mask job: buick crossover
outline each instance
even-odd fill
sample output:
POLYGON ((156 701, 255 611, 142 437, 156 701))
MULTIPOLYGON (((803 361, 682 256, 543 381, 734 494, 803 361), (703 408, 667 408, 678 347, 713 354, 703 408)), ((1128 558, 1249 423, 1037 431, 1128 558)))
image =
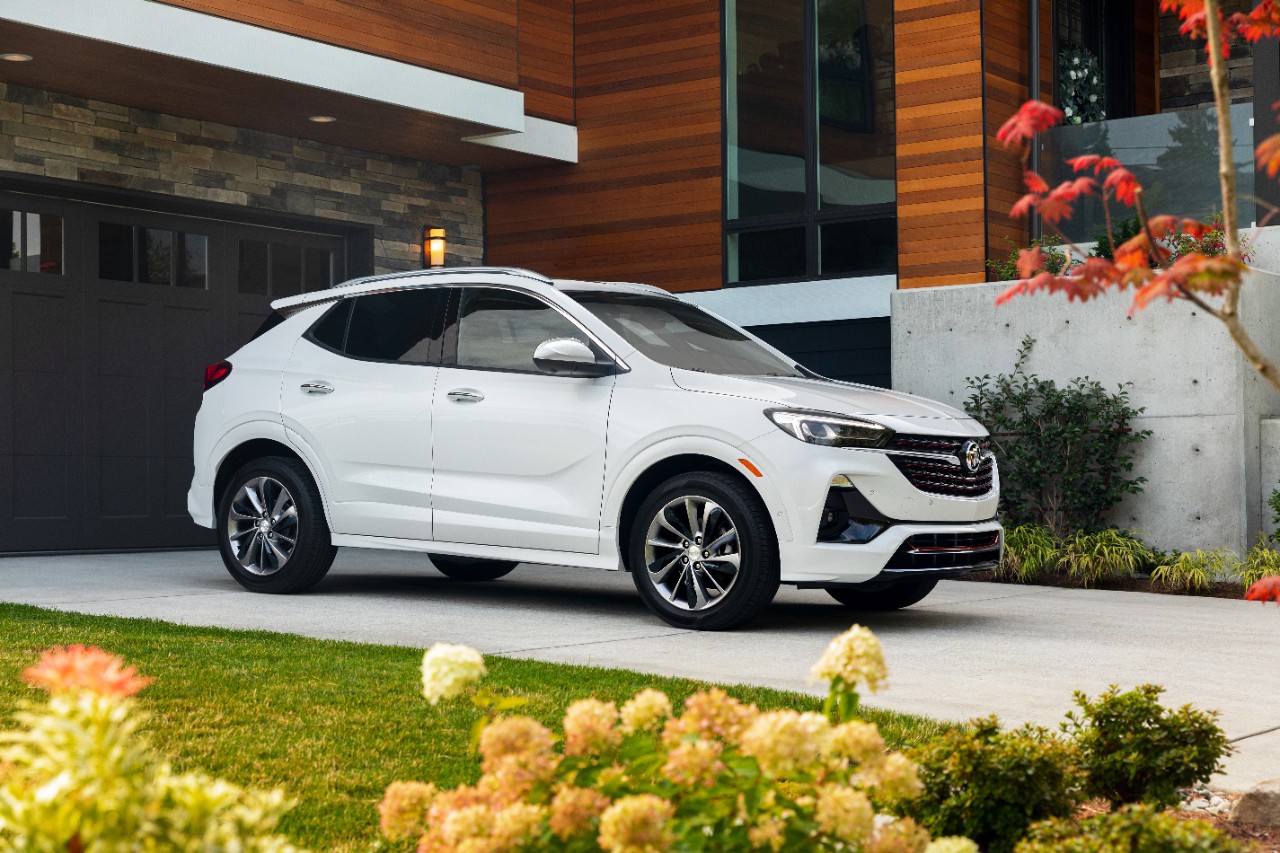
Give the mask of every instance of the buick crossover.
POLYGON ((823 378, 731 323, 664 291, 646 285, 555 280, 518 269, 467 268, 377 276, 281 300, 252 341, 208 370, 194 435, 195 473, 187 504, 196 523, 214 529, 226 569, 247 590, 268 593, 302 592, 322 580, 340 546, 421 552, 447 578, 469 582, 497 580, 522 563, 629 571, 642 600, 658 617, 679 628, 726 629, 760 615, 782 583, 824 590, 848 608, 892 610, 919 602, 942 579, 993 565, 1001 555, 997 472, 986 431, 962 412, 919 397, 823 378))

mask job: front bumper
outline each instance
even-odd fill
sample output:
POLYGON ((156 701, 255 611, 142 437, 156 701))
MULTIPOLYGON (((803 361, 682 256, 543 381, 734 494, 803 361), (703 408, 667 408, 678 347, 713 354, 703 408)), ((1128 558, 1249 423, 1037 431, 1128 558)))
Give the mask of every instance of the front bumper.
POLYGON ((999 559, 1004 545, 1001 525, 995 520, 999 491, 997 476, 989 493, 976 497, 956 497, 922 491, 912 484, 888 455, 877 451, 824 447, 806 444, 778 430, 739 447, 769 477, 782 496, 792 527, 792 537, 779 543, 782 582, 804 586, 837 586, 869 583, 882 584, 909 577, 955 576, 988 567, 999 559), (833 478, 843 475, 887 525, 868 542, 824 541, 820 529, 833 478), (961 551, 951 560, 946 550, 932 552, 936 557, 921 561, 902 560, 904 545, 917 537, 949 537, 989 543, 980 561, 961 551))
POLYGON ((861 584, 870 582, 887 583, 899 580, 957 576, 992 567, 999 561, 1003 546, 1002 528, 998 522, 991 520, 969 525, 913 523, 895 524, 866 544, 814 542, 806 546, 789 542, 781 548, 782 582, 807 587, 820 587, 861 584), (905 565, 894 559, 909 549, 908 541, 916 537, 932 537, 939 535, 988 535, 997 540, 993 558, 970 563, 968 556, 959 555, 949 564, 944 553, 938 565, 922 566, 905 565))

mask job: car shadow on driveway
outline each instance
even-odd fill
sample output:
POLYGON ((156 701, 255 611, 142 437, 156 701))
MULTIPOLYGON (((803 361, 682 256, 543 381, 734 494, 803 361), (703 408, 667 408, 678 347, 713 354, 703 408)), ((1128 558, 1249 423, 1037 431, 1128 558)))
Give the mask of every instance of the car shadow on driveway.
MULTIPOLYGON (((385 572, 333 573, 306 595, 310 597, 354 595, 417 600, 449 606, 500 611, 518 609, 527 612, 541 612, 556 619, 607 618, 662 624, 646 608, 626 575, 600 573, 584 570, 539 572, 536 567, 524 567, 498 581, 471 583, 450 580, 426 568, 422 573, 385 572)), ((988 622, 996 616, 949 607, 929 608, 927 604, 892 612, 856 611, 829 599, 818 591, 802 593, 784 587, 778 597, 762 615, 740 630, 763 634, 840 633, 856 622, 881 633, 922 630, 960 629, 988 622)))

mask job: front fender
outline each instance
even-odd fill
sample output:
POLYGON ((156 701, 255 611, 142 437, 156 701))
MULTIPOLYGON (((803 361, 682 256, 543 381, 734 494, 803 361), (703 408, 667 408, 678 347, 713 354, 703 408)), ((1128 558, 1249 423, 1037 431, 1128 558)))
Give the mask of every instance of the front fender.
POLYGON ((741 459, 750 457, 735 446, 717 438, 693 435, 683 435, 662 439, 629 456, 611 479, 604 498, 602 543, 615 543, 623 505, 628 494, 642 475, 656 464, 676 456, 695 455, 710 457, 740 472, 752 485, 770 513, 779 541, 790 541, 793 535, 791 522, 781 491, 768 475, 759 477, 741 463, 741 459))

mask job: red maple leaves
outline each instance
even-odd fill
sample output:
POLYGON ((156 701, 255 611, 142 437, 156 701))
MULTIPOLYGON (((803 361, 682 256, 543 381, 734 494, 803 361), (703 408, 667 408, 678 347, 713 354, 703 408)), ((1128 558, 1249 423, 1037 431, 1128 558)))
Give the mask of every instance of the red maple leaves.
POLYGON ((1270 601, 1275 601, 1280 605, 1280 577, 1274 576, 1265 577, 1251 585, 1246 594, 1246 600, 1263 602, 1270 601))
POLYGON ((1000 129, 997 134, 997 139, 1003 143, 1006 148, 1012 145, 1020 145, 1042 132, 1060 123, 1065 115, 1061 110, 1049 104, 1036 100, 1032 100, 1024 103, 1020 108, 1000 129))

